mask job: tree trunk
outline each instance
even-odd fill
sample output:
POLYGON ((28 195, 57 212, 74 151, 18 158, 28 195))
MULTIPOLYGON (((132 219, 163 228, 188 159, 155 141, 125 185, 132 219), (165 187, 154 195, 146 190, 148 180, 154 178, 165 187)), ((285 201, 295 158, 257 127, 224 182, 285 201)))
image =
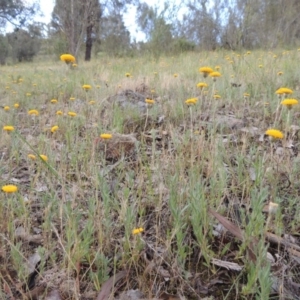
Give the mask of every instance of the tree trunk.
POLYGON ((90 61, 91 59, 92 43, 93 45, 92 34, 93 24, 91 24, 87 26, 86 33, 86 38, 85 57, 85 61, 90 61))

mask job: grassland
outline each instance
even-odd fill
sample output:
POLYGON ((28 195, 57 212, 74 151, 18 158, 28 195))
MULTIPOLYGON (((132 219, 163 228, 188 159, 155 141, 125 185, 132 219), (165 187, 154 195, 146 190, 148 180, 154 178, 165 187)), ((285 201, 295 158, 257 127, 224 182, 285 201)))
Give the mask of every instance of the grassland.
POLYGON ((283 98, 299 99, 300 69, 296 67, 300 57, 300 52, 296 49, 288 51, 258 52, 199 52, 154 60, 148 57, 130 58, 104 58, 87 63, 79 62, 77 68, 71 68, 59 60, 1 67, 1 79, 0 186, 13 185, 18 188, 17 192, 0 194, 0 299, 48 299, 55 294, 58 299, 150 299, 274 299, 299 299, 300 270, 299 211, 300 182, 299 147, 299 106, 288 108, 280 104, 283 98), (130 106, 120 107, 117 94, 134 91, 156 102, 139 107, 131 98, 130 106), (210 77, 204 78, 198 69, 205 65, 219 70, 222 75, 214 80, 210 77), (279 130, 285 135, 282 139, 271 140, 265 133, 270 127, 279 130), (274 92, 283 86, 292 89, 294 94, 279 96, 274 92), (196 104, 188 106, 184 101, 196 97, 196 104), (196 87, 199 82, 207 83, 208 87, 203 89, 196 87), (104 133, 113 135, 111 139, 104 139, 99 136, 104 133), (135 290, 135 298, 126 295, 128 290, 135 290), (1 130, 5 126, 15 126, 13 131, 1 130), (86 91, 81 87, 86 83, 92 88, 86 91), (37 110, 38 115, 30 115, 29 110, 37 110))

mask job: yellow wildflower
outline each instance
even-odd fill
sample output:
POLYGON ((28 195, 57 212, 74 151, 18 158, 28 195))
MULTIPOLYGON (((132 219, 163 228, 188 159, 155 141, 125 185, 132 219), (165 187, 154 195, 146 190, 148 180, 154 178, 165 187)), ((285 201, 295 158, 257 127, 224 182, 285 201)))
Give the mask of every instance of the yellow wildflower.
POLYGON ((91 89, 92 88, 91 85, 85 84, 81 87, 86 91, 87 91, 91 89))
POLYGON ((18 187, 14 185, 6 185, 2 186, 2 191, 6 193, 14 193, 18 191, 18 187))
POLYGON ((69 101, 70 100, 73 101, 77 98, 73 97, 70 97, 69 101))
POLYGON ((282 87, 283 88, 279 88, 275 93, 279 95, 290 94, 294 93, 292 92, 294 91, 288 88, 282 87))
POLYGON ((193 105, 195 105, 197 103, 198 99, 196 98, 190 98, 185 101, 185 102, 188 106, 193 105))
POLYGON ((14 129, 14 126, 12 126, 6 125, 8 126, 3 126, 3 130, 6 131, 14 131, 15 127, 14 129))
POLYGON ((27 92, 29 93, 26 93, 26 96, 29 96, 27 97, 31 96, 31 93, 27 92))
POLYGON ((251 94, 247 93, 242 94, 244 95, 244 98, 249 98, 251 96, 249 95, 251 94))
POLYGON ((34 110, 29 110, 28 113, 30 115, 37 115, 35 116, 39 115, 39 112, 37 110, 33 109, 34 110))
POLYGON ((73 112, 69 111, 71 112, 68 112, 68 115, 72 117, 78 116, 77 115, 77 113, 73 112))
POLYGON ((4 106, 4 110, 7 111, 11 110, 10 109, 10 107, 8 106, 4 106))
POLYGON ((74 63, 76 60, 74 56, 70 54, 62 54, 60 57, 61 60, 68 64, 70 63, 74 63))
POLYGON ((53 99, 50 101, 53 105, 54 104, 58 103, 58 100, 57 99, 53 99))
POLYGON ((56 125, 52 127, 51 130, 52 133, 56 132, 59 128, 60 127, 56 125))
POLYGON ((74 62, 72 65, 73 68, 76 68, 77 66, 76 62, 75 64, 74 62))
POLYGON ((276 74, 279 76, 283 75, 283 73, 284 72, 280 71, 276 74))
POLYGON ((132 230, 132 234, 135 235, 142 233, 144 230, 141 226, 140 228, 136 228, 132 230))
POLYGON ((294 99, 285 99, 280 103, 285 106, 289 109, 293 108, 291 107, 298 104, 298 100, 294 99))
POLYGON ((200 73, 203 73, 203 76, 206 77, 211 73, 213 72, 213 69, 209 67, 202 67, 199 69, 200 73))
POLYGON ((267 135, 272 138, 277 139, 282 139, 284 137, 283 133, 279 130, 273 129, 269 129, 264 133, 267 135))
POLYGON ((179 74, 175 73, 173 74, 174 78, 178 77, 178 75, 179 74))
POLYGON ((199 82, 197 85, 198 88, 202 89, 206 87, 208 87, 208 85, 207 84, 203 82, 199 82))
POLYGON ((212 96, 214 97, 212 98, 217 99, 221 99, 221 96, 218 94, 216 94, 212 96))
POLYGON ((145 100, 146 103, 151 105, 155 103, 155 100, 149 99, 148 98, 146 99, 145 100))
POLYGON ((37 159, 36 158, 36 156, 32 154, 28 154, 28 158, 32 159, 33 160, 37 159))
POLYGON ((63 115, 63 112, 59 110, 56 112, 56 115, 63 115))
POLYGON ((111 139, 112 138, 112 134, 105 133, 103 134, 102 134, 99 136, 103 139, 111 139))
POLYGON ((221 73, 216 71, 215 72, 211 72, 209 75, 209 76, 214 78, 221 77, 221 73))
POLYGON ((127 78, 132 76, 131 75, 130 73, 129 73, 125 73, 125 75, 127 78))
POLYGON ((91 100, 90 102, 89 100, 89 104, 92 105, 96 103, 96 101, 95 100, 91 100))
POLYGON ((39 155, 42 160, 44 161, 48 161, 48 157, 46 155, 40 154, 42 155, 39 155))
POLYGON ((19 104, 17 103, 16 102, 13 106, 15 107, 13 108, 19 108, 19 104))
POLYGON ((216 65, 218 66, 215 66, 215 70, 218 70, 216 71, 220 70, 220 66, 216 65))

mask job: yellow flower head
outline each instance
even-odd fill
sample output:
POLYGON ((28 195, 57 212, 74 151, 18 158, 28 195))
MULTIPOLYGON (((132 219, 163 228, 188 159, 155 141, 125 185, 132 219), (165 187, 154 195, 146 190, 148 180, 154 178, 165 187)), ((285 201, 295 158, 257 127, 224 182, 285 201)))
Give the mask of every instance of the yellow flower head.
POLYGON ((221 96, 218 94, 214 94, 213 97, 215 99, 221 99, 221 96))
POLYGON ((77 98, 74 97, 70 97, 69 100, 73 101, 77 98))
POLYGON ((202 89, 206 87, 208 87, 208 85, 207 84, 203 82, 199 82, 197 85, 198 88, 202 89))
POLYGON ((284 72, 280 71, 276 74, 279 76, 283 75, 283 73, 284 72))
POLYGON ((33 160, 37 159, 36 158, 36 156, 32 154, 28 154, 28 158, 32 159, 33 160))
POLYGON ((8 106, 4 106, 4 110, 7 111, 11 110, 10 109, 10 107, 8 106))
POLYGON ((89 100, 89 104, 92 105, 96 103, 96 101, 95 100, 91 100, 90 102, 89 100))
POLYGON ((35 116, 39 115, 39 112, 38 111, 33 109, 34 110, 29 110, 28 113, 30 115, 35 115, 35 116))
POLYGON ((129 73, 125 73, 125 75, 127 78, 131 77, 131 74, 129 73))
POLYGON ((132 230, 132 234, 135 235, 142 233, 144 230, 141 226, 140 228, 136 228, 132 230))
POLYGON ((6 125, 8 126, 3 126, 3 130, 6 131, 14 131, 15 127, 14 129, 14 126, 10 126, 6 125))
POLYGON ((294 93, 292 92, 294 91, 288 88, 282 87, 283 88, 279 88, 275 93, 278 95, 290 94, 294 93))
POLYGON ((42 155, 39 155, 42 160, 44 161, 48 161, 48 157, 46 155, 40 154, 42 155))
POLYGON ((100 137, 100 138, 105 139, 111 139, 112 138, 112 134, 104 133, 105 134, 101 134, 100 137))
POLYGON ((198 99, 196 98, 190 98, 185 101, 185 102, 188 106, 193 105, 195 105, 197 103, 198 99))
POLYGON ((85 84, 81 87, 86 91, 87 91, 91 89, 92 88, 91 85, 85 84))
POLYGON ((57 99, 53 99, 49 102, 53 103, 51 104, 55 104, 59 101, 57 99))
POLYGON ((285 99, 280 103, 285 106, 289 109, 293 108, 291 107, 298 104, 298 100, 294 99, 285 99))
POLYGON ((211 73, 213 72, 213 69, 209 67, 202 67, 199 69, 200 73, 202 73, 204 77, 206 77, 211 73))
POLYGON ((73 68, 76 68, 77 66, 76 62, 75 64, 74 62, 72 65, 73 68))
POLYGON ((214 78, 221 77, 221 73, 216 71, 215 72, 211 72, 209 75, 209 76, 214 78))
POLYGON ((17 103, 16 102, 13 106, 15 107, 13 108, 19 108, 19 104, 17 103))
POLYGON ((51 130, 52 133, 56 132, 59 128, 60 127, 56 125, 52 127, 51 130))
POLYGON ((98 90, 101 86, 100 85, 96 85, 96 87, 98 90))
POLYGON ((56 115, 63 115, 63 112, 59 110, 56 112, 56 115))
POLYGON ((272 138, 277 139, 282 139, 284 137, 283 133, 279 130, 273 129, 269 129, 264 133, 267 135, 272 138))
POLYGON ((146 100, 145 98, 145 102, 150 105, 154 104, 155 102, 155 100, 150 99, 147 98, 146 100))
POLYGON ((249 93, 245 93, 243 94, 244 98, 249 98, 250 96, 250 94, 249 93))
POLYGON ((28 92, 27 91, 26 96, 30 97, 28 96, 31 96, 31 94, 32 93, 28 92))
POLYGON ((216 65, 218 66, 215 66, 215 70, 218 70, 216 71, 220 70, 220 66, 216 65))
POLYGON ((68 115, 72 117, 78 116, 77 115, 77 113, 73 112, 69 111, 71 112, 68 112, 68 115))
POLYGON ((178 77, 178 75, 179 74, 175 73, 173 74, 174 78, 178 77))
POLYGON ((2 191, 6 193, 14 193, 18 191, 18 187, 14 185, 6 185, 2 186, 2 191))
POLYGON ((76 61, 75 57, 73 55, 69 54, 62 54, 60 57, 61 60, 68 64, 73 63, 76 61))

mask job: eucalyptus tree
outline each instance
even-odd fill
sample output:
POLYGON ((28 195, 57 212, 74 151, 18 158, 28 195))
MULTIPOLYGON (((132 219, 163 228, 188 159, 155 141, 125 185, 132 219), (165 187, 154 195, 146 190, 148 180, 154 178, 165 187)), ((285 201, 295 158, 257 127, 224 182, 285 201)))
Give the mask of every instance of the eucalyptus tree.
POLYGON ((51 22, 54 32, 58 32, 62 33, 67 41, 68 48, 68 52, 76 56, 78 55, 83 43, 85 43, 85 60, 90 60, 93 43, 96 40, 100 40, 101 34, 101 20, 105 17, 112 13, 115 15, 120 15, 126 9, 126 5, 134 2, 138 0, 83 0, 56 0, 52 16, 52 22, 51 22))
POLYGON ((28 4, 28 1, 16 0, 0 0, 0 26, 4 26, 8 23, 9 23, 17 27, 25 25, 33 16, 38 10, 38 6, 37 2, 33 2, 32 4, 28 4))

